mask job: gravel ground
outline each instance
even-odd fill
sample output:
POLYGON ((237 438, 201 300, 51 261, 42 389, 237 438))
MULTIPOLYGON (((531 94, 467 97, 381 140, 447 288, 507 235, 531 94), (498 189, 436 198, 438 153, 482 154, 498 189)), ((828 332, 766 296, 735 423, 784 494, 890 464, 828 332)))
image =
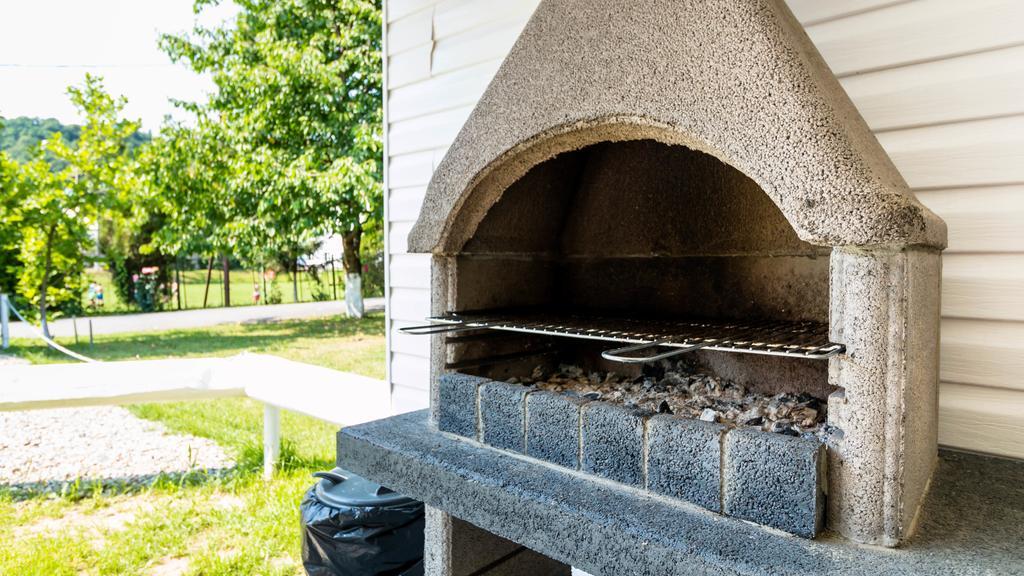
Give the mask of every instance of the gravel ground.
POLYGON ((146 478, 161 473, 184 472, 199 469, 217 470, 231 467, 234 463, 215 442, 207 439, 169 433, 162 424, 137 418, 121 407, 89 407, 9 412, 0 412, 0 485, 23 485, 37 483, 58 483, 80 478, 89 480, 112 479, 129 480, 146 478))

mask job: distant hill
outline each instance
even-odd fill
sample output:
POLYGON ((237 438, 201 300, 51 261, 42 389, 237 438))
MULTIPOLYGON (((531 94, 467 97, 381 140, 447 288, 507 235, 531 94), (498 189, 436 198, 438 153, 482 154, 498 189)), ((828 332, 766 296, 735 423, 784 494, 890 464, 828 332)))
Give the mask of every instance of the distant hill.
MULTIPOLYGON (((46 118, 18 117, 10 119, 0 118, 0 151, 6 152, 14 159, 19 162, 24 162, 30 159, 33 149, 43 140, 49 138, 55 133, 59 132, 66 141, 73 143, 78 140, 81 128, 77 125, 65 125, 53 118, 46 118)), ((151 140, 151 135, 147 132, 137 132, 129 139, 129 148, 133 149, 151 140)), ((64 167, 55 165, 55 170, 64 167)))

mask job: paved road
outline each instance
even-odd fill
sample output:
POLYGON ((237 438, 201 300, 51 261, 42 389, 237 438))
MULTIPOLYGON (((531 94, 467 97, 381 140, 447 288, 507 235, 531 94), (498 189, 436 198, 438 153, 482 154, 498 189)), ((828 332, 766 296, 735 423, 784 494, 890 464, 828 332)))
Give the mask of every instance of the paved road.
MULTIPOLYGON (((260 306, 247 306, 104 316, 92 317, 93 335, 133 332, 143 332, 213 326, 221 324, 261 322, 292 319, 323 317, 344 314, 344 302, 338 301, 260 306)), ((71 319, 61 319, 50 323, 51 334, 60 337, 71 337, 74 332, 71 319)), ((27 338, 36 337, 36 333, 29 327, 20 322, 12 322, 10 326, 11 338, 27 338)), ((367 311, 384 309, 384 298, 369 298, 364 301, 367 311)), ((80 337, 88 338, 88 319, 78 318, 77 324, 80 337)))

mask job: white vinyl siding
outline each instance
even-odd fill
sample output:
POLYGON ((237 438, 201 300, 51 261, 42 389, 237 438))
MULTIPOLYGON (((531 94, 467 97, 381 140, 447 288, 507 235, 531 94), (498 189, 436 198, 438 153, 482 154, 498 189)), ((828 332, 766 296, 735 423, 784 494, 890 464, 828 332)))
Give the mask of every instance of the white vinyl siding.
MULTIPOLYGON (((1010 0, 789 0, 790 6, 918 197, 945 219, 949 227, 949 246, 944 259, 940 440, 945 445, 1024 458, 1024 96, 1024 1, 1010 0)), ((419 321, 429 313, 429 256, 406 253, 406 237, 417 216, 430 175, 540 0, 388 0, 388 222, 390 338, 388 355, 396 411, 426 407, 429 347, 425 338, 407 337, 394 330, 419 321)))

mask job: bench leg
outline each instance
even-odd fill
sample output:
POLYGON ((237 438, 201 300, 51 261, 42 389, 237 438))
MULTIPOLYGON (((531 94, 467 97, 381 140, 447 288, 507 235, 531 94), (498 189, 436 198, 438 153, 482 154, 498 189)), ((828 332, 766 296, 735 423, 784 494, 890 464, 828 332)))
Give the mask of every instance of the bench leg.
POLYGON ((263 442, 264 464, 264 479, 268 480, 273 477, 274 470, 280 454, 280 408, 265 403, 264 408, 264 431, 263 442))

